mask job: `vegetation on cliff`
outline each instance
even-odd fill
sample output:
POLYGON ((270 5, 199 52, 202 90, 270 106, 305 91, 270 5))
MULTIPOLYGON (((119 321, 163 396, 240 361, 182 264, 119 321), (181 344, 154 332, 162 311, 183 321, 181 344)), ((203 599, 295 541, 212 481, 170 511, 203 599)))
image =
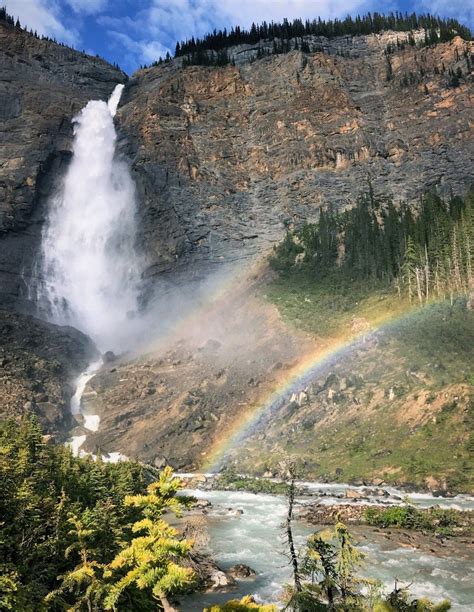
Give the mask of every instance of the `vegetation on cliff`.
POLYGON ((427 193, 415 207, 404 204, 398 207, 389 199, 376 196, 370 188, 368 193, 359 198, 355 207, 341 213, 334 211, 321 209, 318 222, 306 225, 293 232, 288 232, 283 242, 277 246, 271 262, 274 268, 283 273, 299 271, 311 282, 330 282, 339 285, 356 282, 371 286, 393 284, 400 296, 405 295, 410 301, 417 300, 421 305, 432 298, 443 299, 467 292, 473 280, 474 238, 474 191, 470 192, 464 199, 456 196, 446 203, 436 193, 427 193))
POLYGON ((329 336, 337 333, 355 317, 369 324, 376 324, 385 318, 396 318, 414 307, 448 299, 453 306, 457 296, 468 295, 474 280, 474 191, 469 192, 464 198, 456 196, 445 202, 435 193, 428 193, 412 206, 405 203, 397 206, 388 198, 375 195, 370 188, 368 193, 360 197, 353 208, 340 212, 329 209, 320 211, 319 220, 288 231, 283 241, 275 248, 269 263, 279 274, 268 290, 268 298, 277 304, 285 318, 318 335, 329 336))
MULTIPOLYGON (((287 20, 277 23, 252 24, 249 30, 237 26, 229 30, 215 30, 202 38, 193 38, 176 43, 174 58, 182 58, 182 67, 195 65, 222 66, 229 64, 235 65, 235 57, 228 51, 231 47, 244 44, 257 45, 255 60, 266 56, 284 54, 294 50, 299 50, 305 53, 324 52, 326 47, 321 43, 308 42, 308 37, 332 38, 377 34, 387 31, 409 33, 403 41, 397 39, 396 46, 390 43, 386 50, 386 56, 407 45, 421 47, 434 45, 452 40, 456 35, 466 40, 471 40, 472 35, 468 27, 451 18, 443 18, 429 14, 404 13, 396 12, 385 15, 375 12, 363 16, 347 17, 343 20, 324 20, 320 18, 311 20, 296 19, 292 21, 287 20), (416 40, 413 32, 421 29, 425 31, 424 38, 416 40)), ((168 53, 151 64, 155 66, 172 60, 172 54, 168 53)), ((453 72, 453 87, 457 77, 453 72)), ((387 73, 387 80, 391 79, 391 74, 387 73)), ((389 68, 391 69, 390 59, 387 59, 389 68)), ((342 51, 336 53, 344 55, 342 51)))
POLYGON ((107 463, 88 457, 73 457, 69 448, 45 442, 38 424, 30 420, 19 424, 13 421, 3 421, 0 425, 0 479, 3 484, 0 491, 0 577, 0 609, 5 610, 45 610, 88 609, 155 610, 158 604, 164 605, 168 596, 193 584, 193 573, 185 563, 191 544, 162 519, 165 512, 179 513, 185 500, 175 496, 182 484, 172 476, 169 468, 162 472, 158 481, 147 486, 147 478, 143 466, 133 462, 107 463))
POLYGON ((278 39, 280 43, 274 47, 274 53, 284 53, 295 49, 295 44, 291 42, 296 39, 296 47, 304 51, 309 51, 308 43, 303 40, 306 36, 319 36, 329 38, 344 36, 368 35, 388 30, 403 32, 409 32, 420 29, 426 29, 426 44, 434 44, 451 40, 456 34, 469 41, 471 37, 470 30, 455 19, 446 19, 427 14, 418 15, 397 12, 386 15, 375 13, 363 16, 347 17, 343 20, 336 19, 332 20, 313 19, 304 21, 299 18, 289 22, 286 18, 282 23, 273 23, 252 24, 249 30, 238 27, 215 31, 201 38, 186 40, 176 44, 175 57, 184 56, 188 64, 199 64, 214 63, 212 59, 217 60, 221 65, 229 61, 225 50, 233 45, 248 44, 254 45, 262 41, 278 39))

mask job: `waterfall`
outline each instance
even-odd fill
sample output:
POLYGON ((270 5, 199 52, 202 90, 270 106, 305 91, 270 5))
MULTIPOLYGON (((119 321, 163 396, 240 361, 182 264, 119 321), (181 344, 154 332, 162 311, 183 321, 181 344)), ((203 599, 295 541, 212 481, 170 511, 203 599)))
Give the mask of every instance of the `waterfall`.
POLYGON ((39 306, 54 323, 71 325, 90 335, 101 350, 120 351, 127 347, 134 329, 140 273, 140 262, 134 248, 136 236, 135 217, 136 210, 134 185, 128 166, 116 156, 116 133, 113 121, 124 85, 117 85, 108 102, 91 100, 73 120, 74 126, 73 156, 65 177, 59 189, 51 201, 42 239, 40 283, 37 288, 39 306))

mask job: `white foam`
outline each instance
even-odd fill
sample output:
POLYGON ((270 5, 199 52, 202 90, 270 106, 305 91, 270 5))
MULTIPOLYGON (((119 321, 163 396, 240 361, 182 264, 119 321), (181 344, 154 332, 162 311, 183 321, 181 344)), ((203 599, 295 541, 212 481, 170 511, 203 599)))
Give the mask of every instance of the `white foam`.
POLYGON ((120 461, 128 461, 128 457, 125 455, 119 452, 112 452, 107 455, 102 455, 102 460, 107 463, 116 463, 120 461))
POLYGON ((82 435, 78 436, 73 436, 69 442, 68 443, 71 449, 74 456, 79 456, 80 450, 80 448, 85 441, 86 439, 86 435, 82 435))
POLYGON ((84 415, 84 427, 89 430, 94 432, 98 431, 100 422, 100 418, 99 415, 84 415))

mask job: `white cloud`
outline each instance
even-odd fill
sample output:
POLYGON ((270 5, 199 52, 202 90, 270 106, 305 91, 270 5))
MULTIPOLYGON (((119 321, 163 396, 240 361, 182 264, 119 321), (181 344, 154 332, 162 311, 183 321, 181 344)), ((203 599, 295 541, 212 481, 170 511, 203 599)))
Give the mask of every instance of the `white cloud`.
POLYGON ((364 0, 272 0, 271 3, 265 0, 231 0, 220 4, 216 3, 216 6, 221 6, 222 13, 227 15, 233 23, 248 27, 253 22, 258 23, 264 21, 281 21, 286 17, 290 19, 300 18, 305 19, 311 19, 319 17, 326 18, 339 18, 355 11, 362 11, 369 3, 364 0))
POLYGON ((474 26, 474 5, 472 1, 467 0, 415 0, 414 10, 418 12, 429 12, 436 15, 455 18, 461 23, 471 28, 474 26))
POLYGON ((91 15, 99 13, 105 10, 108 4, 108 0, 66 0, 67 4, 72 8, 75 13, 86 15, 91 15))
POLYGON ((165 56, 168 50, 169 49, 157 41, 135 40, 126 33, 110 30, 109 32, 109 36, 124 49, 133 55, 134 57, 139 58, 142 63, 151 63, 161 56, 165 56))
POLYGON ((61 12, 58 3, 53 0, 6 0, 6 7, 8 12, 15 17, 19 17, 21 24, 37 32, 41 35, 52 37, 72 45, 78 44, 79 40, 79 33, 74 29, 66 28, 61 21, 61 12))

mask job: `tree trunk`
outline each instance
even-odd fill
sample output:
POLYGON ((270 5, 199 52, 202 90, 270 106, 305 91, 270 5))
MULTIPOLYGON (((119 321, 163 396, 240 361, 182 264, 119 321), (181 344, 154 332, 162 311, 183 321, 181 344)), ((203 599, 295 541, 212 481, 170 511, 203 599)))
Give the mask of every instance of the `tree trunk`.
POLYGON ((291 478, 288 495, 288 510, 286 522, 286 529, 290 554, 291 563, 293 568, 294 582, 295 591, 299 594, 302 590, 301 579, 299 573, 298 561, 296 553, 292 531, 292 527, 293 511, 295 495, 295 478, 294 474, 291 474, 291 478))
POLYGON ((424 303, 423 302, 423 297, 421 283, 421 276, 420 271, 418 267, 417 266, 415 270, 416 278, 416 282, 418 298, 420 304, 424 303))

